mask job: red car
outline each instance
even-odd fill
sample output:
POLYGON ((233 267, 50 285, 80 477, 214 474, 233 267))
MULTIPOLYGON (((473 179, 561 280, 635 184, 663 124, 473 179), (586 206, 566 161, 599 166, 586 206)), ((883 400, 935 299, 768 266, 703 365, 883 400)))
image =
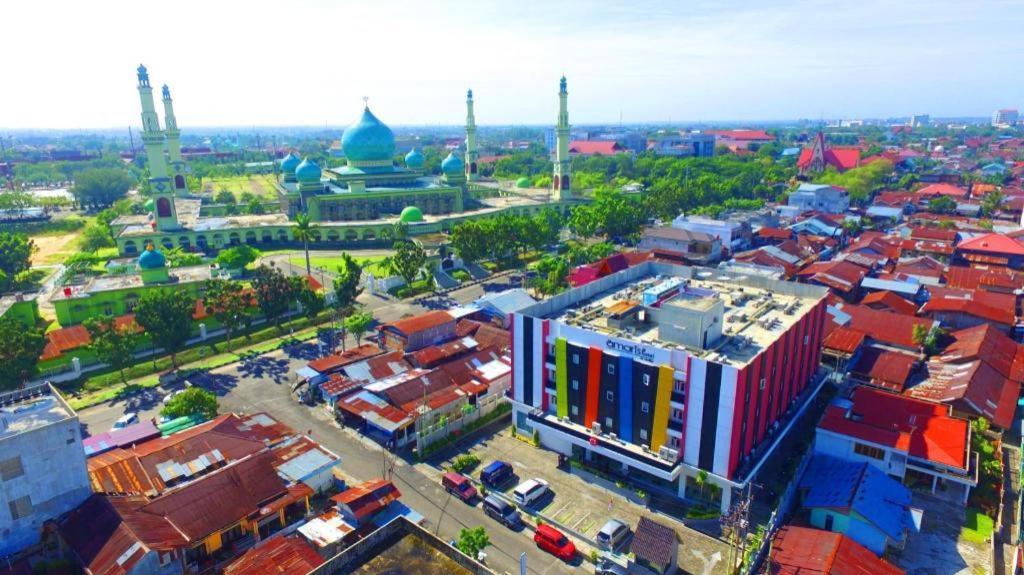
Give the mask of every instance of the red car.
POLYGON ((447 492, 453 494, 465 502, 471 501, 478 493, 476 489, 467 477, 459 473, 451 472, 447 472, 442 477, 442 484, 447 492))
POLYGON ((539 548, 565 561, 570 561, 576 556, 576 549, 574 544, 564 535, 561 532, 547 524, 542 524, 537 527, 534 537, 534 540, 539 548))

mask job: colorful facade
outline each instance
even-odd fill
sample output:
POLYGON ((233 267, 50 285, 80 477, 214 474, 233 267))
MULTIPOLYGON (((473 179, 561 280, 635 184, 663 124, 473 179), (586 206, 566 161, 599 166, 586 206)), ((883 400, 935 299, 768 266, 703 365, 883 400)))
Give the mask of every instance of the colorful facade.
POLYGON ((512 315, 513 353, 513 395, 517 427, 529 434, 536 430, 545 446, 624 475, 638 473, 645 479, 687 497, 687 479, 704 470, 723 488, 722 507, 727 509, 730 488, 742 484, 764 454, 764 447, 800 408, 798 400, 812 382, 818 366, 825 309, 825 289, 788 282, 749 278, 732 278, 727 282, 698 279, 711 271, 648 261, 572 290, 512 315))

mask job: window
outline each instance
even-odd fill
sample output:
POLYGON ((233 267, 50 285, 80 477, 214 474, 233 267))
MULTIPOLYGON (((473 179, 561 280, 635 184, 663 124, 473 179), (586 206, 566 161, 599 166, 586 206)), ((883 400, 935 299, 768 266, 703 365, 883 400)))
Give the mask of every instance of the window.
POLYGON ((174 557, 174 551, 165 553, 161 551, 159 554, 159 563, 161 567, 169 565, 172 561, 174 557))
POLYGON ((572 388, 575 392, 579 390, 579 380, 577 379, 572 379, 572 388))
POLYGON ((648 413, 649 411, 649 403, 647 402, 641 402, 641 412, 644 413, 648 413))
POLYGON ((641 441, 647 441, 648 439, 648 431, 645 429, 640 429, 640 433, 639 433, 641 441))
POLYGON ((867 457, 880 460, 884 459, 885 452, 880 448, 858 443, 854 443, 854 453, 867 457))
POLYGON ((12 519, 16 520, 24 518, 32 515, 33 509, 30 497, 28 495, 12 500, 9 503, 10 512, 12 519))
POLYGON ((613 363, 609 363, 608 365, 607 363, 607 372, 610 376, 615 374, 615 366, 613 363))
POLYGON ((834 516, 830 514, 825 515, 824 529, 828 531, 833 531, 834 527, 834 516))
POLYGON ((805 346, 808 345, 809 341, 809 336, 807 335, 805 335, 803 339, 805 340, 803 342, 805 346))
POLYGON ((614 423, 612 418, 610 417, 606 417, 604 425, 604 429, 605 431, 609 431, 614 428, 613 427, 614 423))
POLYGON ((678 448, 680 443, 679 438, 674 436, 670 436, 669 441, 670 446, 673 448, 678 448))
POLYGON ((579 365, 580 363, 580 356, 577 352, 572 355, 572 361, 574 365, 579 365))
POLYGON ((7 481, 22 476, 24 472, 20 456, 17 456, 0 461, 0 481, 7 481))
POLYGON ((766 386, 766 380, 765 378, 761 378, 759 382, 759 388, 760 390, 764 390, 766 386))
POLYGON ((578 406, 576 405, 572 405, 571 408, 571 414, 574 416, 578 416, 579 412, 578 406))
POLYGON ((614 401, 614 392, 610 391, 606 391, 606 400, 609 401, 614 401))
POLYGON ((643 385, 648 386, 650 385, 650 375, 646 373, 642 375, 642 381, 643 385))

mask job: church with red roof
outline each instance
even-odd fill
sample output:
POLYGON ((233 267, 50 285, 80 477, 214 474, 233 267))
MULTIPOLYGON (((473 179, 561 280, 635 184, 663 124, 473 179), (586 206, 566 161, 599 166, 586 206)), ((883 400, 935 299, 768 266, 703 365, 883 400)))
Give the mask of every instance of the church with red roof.
POLYGON ((797 166, 801 174, 818 173, 824 171, 829 165, 839 172, 843 172, 858 167, 861 162, 861 152, 859 148, 853 147, 832 147, 826 144, 824 133, 819 132, 812 142, 811 146, 802 149, 797 162, 797 166))

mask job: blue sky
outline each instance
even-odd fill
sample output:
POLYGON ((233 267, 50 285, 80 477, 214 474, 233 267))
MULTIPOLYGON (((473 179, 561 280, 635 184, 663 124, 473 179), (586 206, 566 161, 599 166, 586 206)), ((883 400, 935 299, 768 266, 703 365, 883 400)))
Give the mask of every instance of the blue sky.
POLYGON ((708 121, 883 117, 928 113, 934 116, 983 116, 1000 107, 1024 107, 1024 46, 1018 39, 1024 20, 1024 0, 778 0, 576 1, 326 1, 242 2, 181 0, 176 2, 39 0, 5 4, 5 21, 19 23, 6 29, 4 89, 0 89, 0 128, 77 128, 116 127, 140 123, 133 69, 142 61, 149 67, 154 84, 170 83, 180 125, 345 125, 357 118, 364 95, 379 117, 391 124, 461 124, 466 87, 475 89, 479 124, 553 124, 557 111, 557 79, 563 72, 569 79, 571 122, 708 121))

